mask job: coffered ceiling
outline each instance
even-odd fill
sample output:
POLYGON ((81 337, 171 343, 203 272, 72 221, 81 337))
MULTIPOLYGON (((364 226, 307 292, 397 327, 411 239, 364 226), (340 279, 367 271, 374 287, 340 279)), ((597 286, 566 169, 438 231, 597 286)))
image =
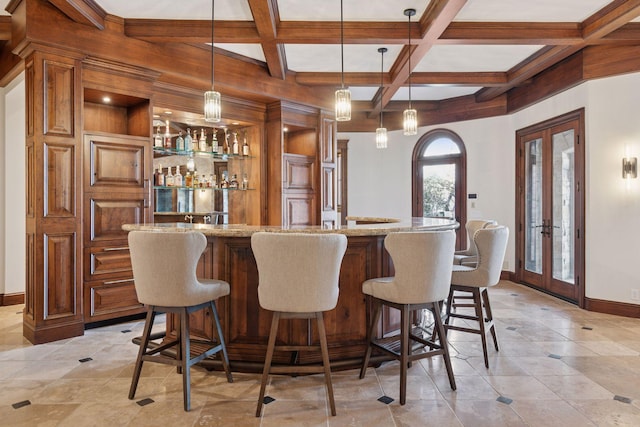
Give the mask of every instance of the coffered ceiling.
MULTIPOLYGON (((417 102, 437 101, 471 95, 481 101, 488 101, 526 83, 531 78, 587 46, 598 44, 640 44, 640 0, 356 0, 344 0, 344 57, 345 85, 350 86, 356 105, 374 115, 382 105, 389 110, 403 109, 409 96, 408 79, 410 72, 412 81, 411 98, 417 102), (378 47, 389 48, 384 58, 384 90, 379 90, 381 61, 378 47), (408 44, 409 24, 403 10, 412 7, 417 11, 410 25, 411 49, 408 44)), ((215 46, 219 54, 231 55, 264 65, 272 77, 281 79, 291 73, 301 85, 337 87, 341 82, 340 0, 216 0, 215 5, 215 46)), ((171 0, 50 0, 57 8, 79 11, 79 15, 116 16, 124 18, 126 35, 155 43, 207 43, 210 39, 211 0, 190 0, 178 2, 171 0)), ((0 0, 4 14, 8 0, 0 0)))

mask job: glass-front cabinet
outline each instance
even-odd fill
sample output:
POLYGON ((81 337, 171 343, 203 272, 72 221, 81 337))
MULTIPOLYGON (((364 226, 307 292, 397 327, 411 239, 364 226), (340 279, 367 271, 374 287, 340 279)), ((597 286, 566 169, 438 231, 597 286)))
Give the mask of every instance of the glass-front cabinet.
POLYGON ((252 157, 251 149, 252 125, 236 122, 220 123, 215 126, 198 117, 172 112, 168 115, 166 111, 154 115, 153 154, 154 222, 186 222, 220 224, 238 223, 242 224, 247 223, 246 213, 248 200, 246 193, 255 189, 252 180, 252 157))

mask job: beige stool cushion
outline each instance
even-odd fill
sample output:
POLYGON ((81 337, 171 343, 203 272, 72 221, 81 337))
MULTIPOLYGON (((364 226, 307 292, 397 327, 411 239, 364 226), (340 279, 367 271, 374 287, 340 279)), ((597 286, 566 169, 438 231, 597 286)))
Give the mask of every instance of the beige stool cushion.
POLYGON ((444 300, 448 296, 450 285, 452 260, 455 247, 455 233, 451 230, 446 231, 422 232, 398 232, 388 234, 385 239, 385 247, 391 255, 395 270, 395 276, 391 277, 371 279, 363 283, 363 293, 383 300, 401 304, 412 304, 425 303, 444 300))
POLYGON ((200 232, 167 232, 131 231, 128 237, 135 287, 138 299, 143 304, 168 307, 189 307, 212 301, 229 294, 230 288, 227 282, 219 280, 199 280, 196 276, 196 267, 202 253, 206 246, 206 237, 200 232))
POLYGON ((268 310, 284 312, 307 313, 327 311, 336 307, 339 292, 338 283, 341 263, 347 246, 347 237, 341 234, 324 234, 257 232, 252 235, 251 244, 258 268, 259 276, 258 295, 260 306, 268 310))
POLYGON ((508 227, 491 225, 486 228, 478 230, 473 237, 478 250, 478 262, 476 267, 454 265, 452 275, 451 284, 455 285, 479 287, 488 287, 497 284, 499 280, 509 235, 508 227))

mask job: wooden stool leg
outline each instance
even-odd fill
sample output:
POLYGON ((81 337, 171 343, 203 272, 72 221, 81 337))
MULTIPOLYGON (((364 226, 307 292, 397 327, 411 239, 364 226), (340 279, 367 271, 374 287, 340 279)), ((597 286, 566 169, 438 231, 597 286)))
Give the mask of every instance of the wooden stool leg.
POLYGON ((409 354, 409 342, 410 314, 409 305, 404 305, 401 310, 401 344, 400 367, 400 404, 404 405, 406 402, 407 370, 408 370, 409 354))
MULTIPOLYGON (((361 369, 359 378, 362 379, 365 377, 366 372, 369 362, 372 350, 372 343, 374 339, 378 322, 380 317, 382 305, 381 305, 380 301, 374 298, 373 301, 373 314, 367 335, 367 348, 361 369)), ((366 299, 371 300, 371 298, 368 294, 366 299)))
POLYGON ((233 382, 233 378, 230 370, 229 363, 228 355, 221 326, 217 309, 215 302, 211 300, 210 305, 215 324, 214 333, 216 337, 221 346, 222 355, 221 359, 222 363, 228 382, 231 383, 233 382))
POLYGON ((484 302, 485 313, 490 326, 490 331, 492 335, 496 351, 499 351, 497 337, 495 329, 495 326, 493 322, 493 318, 490 304, 488 294, 487 288, 482 289, 482 298, 484 302))
POLYGON ((336 416, 336 412, 331 375, 331 368, 328 353, 328 346, 326 336, 326 332, 322 312, 316 312, 317 325, 322 355, 324 372, 326 385, 330 406, 332 416, 336 416))
POLYGON ((263 371, 257 408, 256 413, 256 417, 260 417, 261 415, 266 386, 268 379, 273 355, 280 317, 280 312, 274 312, 273 315, 267 350, 263 371))
POLYGON ((481 297, 479 288, 473 288, 473 294, 474 306, 477 319, 479 326, 484 358, 486 368, 489 368, 487 347, 485 325, 481 297))
POLYGON ((448 376, 450 382, 450 386, 452 390, 456 390, 456 385, 452 367, 446 334, 442 321, 441 316, 441 308, 440 303, 436 302, 434 305, 433 313, 434 315, 434 334, 436 329, 439 337, 439 341, 444 353, 443 355, 448 376))
POLYGON ((145 354, 150 340, 150 336, 155 318, 155 306, 149 306, 148 309, 145 324, 136 362, 129 393, 128 398, 133 400, 136 391, 140 376, 143 363, 143 357, 145 354))
POLYGON ((183 308, 180 313, 181 321, 181 336, 180 345, 182 356, 181 362, 183 381, 183 389, 184 411, 190 411, 190 360, 191 356, 190 351, 189 318, 189 314, 186 308, 183 308))

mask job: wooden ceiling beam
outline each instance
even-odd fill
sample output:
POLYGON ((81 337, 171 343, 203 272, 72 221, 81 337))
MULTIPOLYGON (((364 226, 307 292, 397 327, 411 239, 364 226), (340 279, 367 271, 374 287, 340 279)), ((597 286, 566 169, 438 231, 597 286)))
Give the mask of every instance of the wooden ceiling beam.
MULTIPOLYGON (((508 83, 507 74, 504 72, 416 72, 412 74, 412 83, 418 85, 425 85, 436 84, 440 85, 477 86, 489 87, 503 85, 508 83)), ((341 74, 338 72, 327 73, 323 72, 297 72, 295 77, 298 84, 314 86, 338 86, 341 82, 341 74)), ((344 74, 345 84, 349 86, 380 86, 380 73, 367 72, 351 73, 348 72, 344 74)), ((391 82, 391 76, 387 73, 383 73, 383 86, 388 86, 391 82)))
POLYGON ((10 41, 11 39, 12 34, 11 23, 11 16, 0 16, 0 42, 5 41, 10 41))
POLYGON ((509 83, 500 87, 487 88, 483 89, 476 94, 476 100, 480 102, 489 100, 494 97, 499 96, 518 86, 527 80, 532 78, 537 74, 565 59, 587 46, 591 42, 598 40, 623 26, 630 20, 640 15, 640 0, 615 0, 585 20, 581 25, 584 42, 566 46, 553 46, 541 50, 508 71, 509 83))
MULTIPOLYGON (((203 20, 173 20, 149 19, 125 19, 124 32, 126 36, 143 40, 150 42, 161 43, 169 42, 174 43, 211 43, 211 21, 203 20)), ((219 43, 261 43, 261 39, 255 24, 251 21, 221 21, 215 20, 215 35, 214 42, 219 43)))
POLYGON ((280 23, 278 9, 277 0, 248 0, 259 37, 260 36, 262 48, 270 75, 275 78, 284 79, 286 72, 286 60, 283 45, 277 41, 277 29, 280 23))
POLYGON ((530 22, 526 23, 518 22, 451 22, 438 40, 438 44, 458 44, 473 45, 484 44, 535 45, 568 45, 578 43, 583 41, 580 23, 548 23, 530 22))
POLYGON ((373 111, 372 114, 377 114, 380 108, 384 108, 390 101, 399 88, 404 85, 413 69, 427 53, 450 24, 465 4, 467 0, 432 0, 419 21, 422 29, 421 37, 415 41, 416 46, 405 46, 390 69, 391 81, 389 85, 385 87, 382 94, 382 98, 377 111, 373 111), (410 70, 409 66, 410 57, 412 65, 410 70))
POLYGON ((104 31, 105 25, 105 18, 108 14, 93 0, 49 0, 50 3, 75 22, 91 26, 104 31))

